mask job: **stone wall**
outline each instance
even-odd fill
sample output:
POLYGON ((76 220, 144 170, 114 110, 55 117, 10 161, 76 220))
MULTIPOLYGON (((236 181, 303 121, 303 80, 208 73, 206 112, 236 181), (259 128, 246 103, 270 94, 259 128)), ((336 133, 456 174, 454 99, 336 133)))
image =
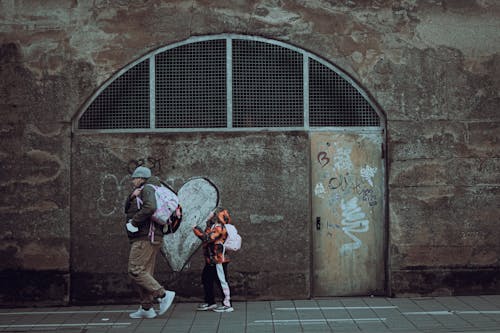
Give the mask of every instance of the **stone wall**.
MULTIPOLYGON (((495 1, 374 1, 358 3, 351 1, 330 2, 324 1, 145 1, 26 1, 8 0, 0 2, 0 138, 0 188, 3 194, 0 203, 0 217, 4 227, 0 249, 0 304, 65 304, 71 301, 122 301, 127 293, 119 269, 109 276, 103 269, 108 285, 105 295, 97 289, 87 300, 78 291, 93 285, 100 276, 87 277, 72 268, 72 263, 91 259, 82 257, 86 234, 79 228, 89 221, 79 221, 77 196, 93 183, 90 177, 101 171, 98 166, 89 165, 89 175, 72 174, 72 164, 80 161, 82 151, 71 151, 75 140, 86 140, 89 153, 100 154, 100 138, 72 137, 71 123, 83 104, 102 83, 128 63, 155 49, 193 36, 227 33, 255 35, 284 41, 312 52, 344 69, 370 93, 386 114, 388 139, 388 295, 494 293, 499 292, 499 165, 500 7, 495 1)), ((240 278, 247 284, 236 288, 246 297, 308 297, 309 280, 307 268, 308 258, 293 258, 288 280, 275 270, 256 277, 240 278), (270 286, 252 282, 265 277, 270 286), (294 286, 289 292, 283 290, 282 284, 294 286)), ((124 176, 127 159, 145 157, 138 152, 128 155, 111 150, 117 156, 111 166, 124 176)), ((293 150, 304 145, 304 136, 295 134, 276 138, 293 150)), ((118 231, 100 224, 96 228, 110 232, 109 246, 119 238, 118 231)), ((255 273, 255 265, 242 259, 235 269, 243 274, 245 264, 255 273)), ((208 137, 213 144, 228 144, 228 138, 208 137)), ((119 137, 134 149, 137 145, 136 138, 119 137)), ((224 199, 237 206, 238 202, 228 193, 224 199)), ((262 143, 272 139, 259 135, 255 140, 262 143)), ((249 209, 241 206, 236 210, 248 215, 249 209)), ((223 179, 218 179, 227 193, 229 187, 223 179)), ((119 256, 124 257, 124 245, 120 243, 119 256)), ((201 165, 193 164, 191 174, 201 165)), ((162 271, 163 276, 170 279, 168 272, 162 271)), ((236 142, 248 140, 237 136, 236 142)))
MULTIPOLYGON (((73 143, 71 257, 72 298, 74 302, 94 302, 132 301, 137 296, 127 276, 128 243, 124 229, 124 199, 131 191, 131 171, 139 164, 149 166, 155 175, 178 191, 193 177, 205 177, 217 187, 219 194, 219 205, 229 209, 235 224, 244 238, 242 251, 228 254, 232 260, 229 270, 233 299, 256 299, 308 297, 309 291, 309 201, 308 157, 301 152, 307 150, 308 141, 306 133, 270 134, 227 134, 163 134, 77 135, 73 143)), ((165 260, 158 259, 157 274, 160 281, 184 299, 202 298, 201 272, 204 264, 202 252, 186 253, 187 247, 180 247, 179 252, 169 254, 185 257, 185 267, 180 272, 171 269, 165 260)), ((192 222, 187 219, 181 223, 181 228, 192 229, 192 222)))

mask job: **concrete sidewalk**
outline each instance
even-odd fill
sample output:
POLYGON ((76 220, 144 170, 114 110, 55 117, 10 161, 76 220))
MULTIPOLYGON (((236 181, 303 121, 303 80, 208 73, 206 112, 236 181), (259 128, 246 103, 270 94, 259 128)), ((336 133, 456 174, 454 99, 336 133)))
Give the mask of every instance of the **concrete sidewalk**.
POLYGON ((199 333, 208 332, 247 333, 276 332, 290 333, 299 332, 481 332, 500 332, 500 295, 485 296, 398 298, 372 297, 345 297, 305 300, 233 302, 235 311, 231 313, 197 312, 195 303, 174 303, 165 315, 152 319, 137 320, 129 318, 128 313, 135 311, 138 307, 127 305, 44 308, 22 308, 0 309, 0 332, 23 332, 27 331, 52 332, 158 332, 180 333, 184 332, 199 333))

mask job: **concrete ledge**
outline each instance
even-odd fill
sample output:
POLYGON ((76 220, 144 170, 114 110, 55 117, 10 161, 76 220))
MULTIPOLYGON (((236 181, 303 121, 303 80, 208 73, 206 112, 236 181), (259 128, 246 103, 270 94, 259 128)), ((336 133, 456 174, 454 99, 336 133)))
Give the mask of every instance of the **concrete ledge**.
POLYGON ((410 269, 401 270, 392 272, 392 296, 398 297, 419 296, 456 296, 486 294, 496 294, 500 293, 500 267, 482 268, 459 268, 455 269, 435 268, 413 267, 410 269))
POLYGON ((25 270, 23 271, 11 270, 0 271, 0 303, 2 307, 15 305, 16 307, 23 306, 45 306, 68 305, 69 301, 69 273, 62 271, 43 271, 25 270))

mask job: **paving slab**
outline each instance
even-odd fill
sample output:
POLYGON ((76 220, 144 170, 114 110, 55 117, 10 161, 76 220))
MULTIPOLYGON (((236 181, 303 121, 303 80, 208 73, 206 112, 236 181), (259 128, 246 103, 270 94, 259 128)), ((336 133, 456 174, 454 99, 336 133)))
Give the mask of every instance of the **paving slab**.
POLYGON ((261 301, 249 301, 233 302, 234 312, 223 313, 196 311, 197 303, 175 302, 165 315, 152 319, 130 319, 129 314, 137 309, 138 305, 117 305, 77 306, 42 308, 16 308, 0 309, 0 332, 19 332, 116 333, 164 332, 173 333, 264 333, 327 332, 344 333, 358 332, 377 333, 455 333, 459 332, 476 333, 500 333, 500 295, 480 295, 482 296, 389 298, 385 297, 339 297, 299 300, 261 301))

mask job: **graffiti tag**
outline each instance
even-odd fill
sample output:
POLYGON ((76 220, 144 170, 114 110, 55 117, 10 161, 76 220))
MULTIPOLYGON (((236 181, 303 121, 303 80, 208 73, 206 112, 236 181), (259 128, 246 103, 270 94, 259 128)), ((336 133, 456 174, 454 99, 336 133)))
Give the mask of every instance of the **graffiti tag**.
POLYGON ((369 221, 366 217, 365 213, 361 209, 358 204, 358 200, 355 196, 346 203, 342 199, 341 203, 342 215, 342 219, 341 224, 343 225, 342 230, 353 242, 342 245, 340 250, 342 255, 343 254, 349 253, 356 249, 360 248, 362 244, 361 240, 352 233, 363 233, 369 231, 369 221))
POLYGON ((327 153, 323 151, 322 151, 318 153, 317 157, 319 164, 323 167, 327 165, 330 161, 331 160, 327 157, 327 153))
POLYGON ((140 166, 144 166, 147 167, 153 171, 157 173, 161 172, 161 167, 163 158, 145 157, 147 158, 142 158, 135 160, 130 160, 127 166, 128 170, 128 171, 131 175, 135 169, 140 166))

